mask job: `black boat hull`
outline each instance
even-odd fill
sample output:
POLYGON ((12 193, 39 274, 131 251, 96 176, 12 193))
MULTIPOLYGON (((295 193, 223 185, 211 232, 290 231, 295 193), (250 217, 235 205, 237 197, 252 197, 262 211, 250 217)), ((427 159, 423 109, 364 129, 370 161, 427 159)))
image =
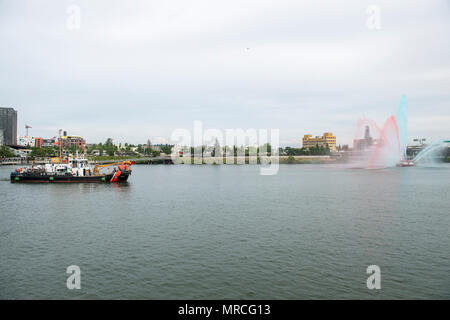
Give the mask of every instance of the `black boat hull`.
MULTIPOLYGON (((114 175, 113 173, 109 174, 100 175, 94 176, 83 176, 61 175, 35 174, 20 173, 12 172, 10 178, 12 183, 28 182, 31 183, 106 183, 111 182, 114 175)), ((114 182, 126 182, 128 178, 132 171, 128 171, 126 172, 121 172, 121 173, 114 182)))

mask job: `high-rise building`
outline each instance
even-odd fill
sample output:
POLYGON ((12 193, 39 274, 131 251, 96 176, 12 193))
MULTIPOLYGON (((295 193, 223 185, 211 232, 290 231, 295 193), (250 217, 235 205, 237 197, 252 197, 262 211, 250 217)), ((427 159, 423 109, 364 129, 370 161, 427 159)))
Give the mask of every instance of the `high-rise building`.
POLYGON ((4 145, 17 145, 17 111, 12 108, 0 107, 0 129, 3 133, 3 141, 4 145))
POLYGON ((312 135, 304 135, 303 140, 303 148, 307 148, 308 149, 312 147, 316 147, 317 146, 326 148, 327 145, 331 151, 336 151, 336 137, 330 132, 326 132, 321 136, 317 136, 313 138, 312 135))
POLYGON ((372 138, 370 134, 370 130, 369 126, 366 126, 365 129, 364 139, 354 139, 353 144, 353 149, 356 151, 362 151, 366 149, 371 147, 374 143, 375 142, 373 138, 372 138))

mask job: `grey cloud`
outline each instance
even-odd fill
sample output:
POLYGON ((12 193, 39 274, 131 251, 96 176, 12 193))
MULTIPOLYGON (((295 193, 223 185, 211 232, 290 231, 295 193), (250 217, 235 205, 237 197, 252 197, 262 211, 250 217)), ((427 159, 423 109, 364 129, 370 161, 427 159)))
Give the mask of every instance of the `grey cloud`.
POLYGON ((381 30, 372 32, 366 28, 366 8, 373 1, 229 1, 225 2, 201 1, 29 1, 24 4, 9 0, 0 1, 0 104, 15 106, 19 111, 20 128, 26 123, 32 124, 34 135, 53 136, 59 127, 85 135, 90 142, 110 137, 136 143, 145 142, 148 136, 169 137, 172 130, 179 127, 191 128, 193 120, 203 120, 205 127, 230 128, 280 128, 282 144, 299 143, 304 133, 318 134, 330 130, 338 136, 338 143, 351 143, 354 126, 358 117, 366 115, 380 122, 395 112, 403 92, 407 95, 410 115, 410 136, 424 135, 430 138, 450 137, 448 126, 450 95, 450 8, 449 1, 375 1, 382 11, 381 30), (73 32, 66 28, 67 6, 75 3, 81 7, 81 29, 73 32))

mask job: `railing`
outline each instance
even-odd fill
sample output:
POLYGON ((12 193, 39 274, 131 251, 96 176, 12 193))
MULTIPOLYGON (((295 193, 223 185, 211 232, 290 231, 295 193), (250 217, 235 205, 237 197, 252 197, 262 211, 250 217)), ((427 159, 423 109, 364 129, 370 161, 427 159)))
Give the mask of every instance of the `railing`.
POLYGON ((37 157, 33 158, 27 157, 13 157, 11 158, 0 158, 0 164, 2 165, 6 165, 27 164, 33 164, 31 163, 40 164, 44 164, 52 162, 50 157, 37 157))

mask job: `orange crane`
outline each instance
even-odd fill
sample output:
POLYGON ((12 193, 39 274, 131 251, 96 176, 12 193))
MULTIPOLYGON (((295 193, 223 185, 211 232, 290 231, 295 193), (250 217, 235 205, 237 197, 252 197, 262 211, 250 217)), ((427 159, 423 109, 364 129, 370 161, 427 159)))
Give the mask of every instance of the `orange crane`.
POLYGON ((127 166, 130 166, 132 165, 136 162, 132 161, 120 161, 122 162, 117 162, 100 165, 96 165, 94 168, 94 175, 98 175, 101 169, 112 166, 119 165, 119 166, 124 165, 126 170, 127 166))

